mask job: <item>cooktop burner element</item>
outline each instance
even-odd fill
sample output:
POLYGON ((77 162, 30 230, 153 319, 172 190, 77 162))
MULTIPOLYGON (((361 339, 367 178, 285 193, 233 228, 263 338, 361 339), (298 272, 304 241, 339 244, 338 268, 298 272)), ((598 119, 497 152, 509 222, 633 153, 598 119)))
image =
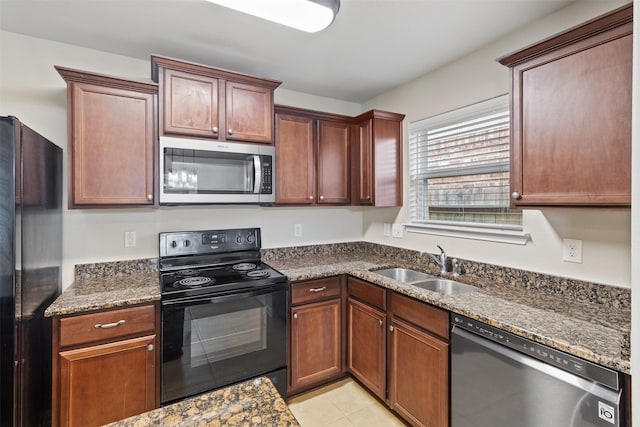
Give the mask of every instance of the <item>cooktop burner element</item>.
POLYGON ((232 269, 236 271, 248 271, 253 270, 257 267, 256 264, 250 263, 241 263, 233 265, 232 269))
POLYGON ((214 296, 278 286, 286 286, 287 280, 285 276, 261 261, 260 256, 261 240, 259 228, 242 229, 195 231, 160 233, 160 248, 159 267, 163 301, 197 297, 208 298, 214 296))
POLYGON ((203 286, 212 283, 214 280, 208 277, 189 277, 176 281, 175 285, 179 286, 190 287, 194 287, 203 286))
POLYGON ((262 278, 267 277, 269 276, 269 272, 265 270, 253 270, 255 271, 250 271, 246 273, 246 277, 253 279, 258 279, 262 278))

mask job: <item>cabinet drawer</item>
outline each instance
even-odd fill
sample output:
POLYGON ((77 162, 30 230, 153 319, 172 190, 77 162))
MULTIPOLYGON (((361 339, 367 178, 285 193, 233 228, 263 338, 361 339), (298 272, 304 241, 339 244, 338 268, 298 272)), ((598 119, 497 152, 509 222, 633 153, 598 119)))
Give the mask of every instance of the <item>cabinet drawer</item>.
POLYGON ((440 309, 394 292, 391 296, 390 304, 392 313, 394 317, 401 318, 417 326, 446 339, 449 339, 449 316, 448 311, 440 309))
POLYGON ((321 279, 299 282, 291 285, 291 293, 292 305, 325 299, 327 298, 340 296, 341 291, 340 280, 337 276, 331 278, 321 279))
POLYGON ((152 304, 144 306, 132 307, 70 317, 60 319, 59 335, 61 348, 68 346, 113 339, 139 333, 155 331, 155 308, 152 304))
POLYGON ((349 277, 348 280, 348 294, 381 310, 386 311, 386 292, 384 288, 377 286, 355 278, 349 277))

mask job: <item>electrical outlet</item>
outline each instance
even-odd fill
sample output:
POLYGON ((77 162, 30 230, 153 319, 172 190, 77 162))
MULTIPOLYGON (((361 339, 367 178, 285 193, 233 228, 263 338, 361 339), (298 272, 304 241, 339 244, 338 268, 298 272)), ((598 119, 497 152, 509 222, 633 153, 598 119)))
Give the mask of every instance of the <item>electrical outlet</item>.
POLYGON ((302 237, 302 225, 300 224, 294 224, 294 237, 302 237))
POLYGON ((389 223, 384 223, 383 226, 383 235, 386 236, 391 236, 391 224, 389 223))
POLYGON ((563 260, 569 262, 582 263, 582 240, 568 239, 563 239, 563 260))
POLYGON ((126 248, 131 247, 135 247, 136 245, 136 232, 134 231, 125 231, 124 234, 124 247, 126 248))
POLYGON ((391 231, 392 237, 397 238, 402 238, 403 236, 403 225, 401 224, 392 224, 391 229, 391 231))

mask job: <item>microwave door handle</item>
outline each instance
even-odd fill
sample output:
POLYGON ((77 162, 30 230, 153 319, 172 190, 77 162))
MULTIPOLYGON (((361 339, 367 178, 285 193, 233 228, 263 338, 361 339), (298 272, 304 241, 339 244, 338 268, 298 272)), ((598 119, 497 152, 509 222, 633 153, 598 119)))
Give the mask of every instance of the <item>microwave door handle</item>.
POLYGON ((253 193, 257 194, 261 193, 260 192, 262 181, 262 169, 261 160, 259 155, 255 155, 253 156, 254 164, 254 186, 253 193))

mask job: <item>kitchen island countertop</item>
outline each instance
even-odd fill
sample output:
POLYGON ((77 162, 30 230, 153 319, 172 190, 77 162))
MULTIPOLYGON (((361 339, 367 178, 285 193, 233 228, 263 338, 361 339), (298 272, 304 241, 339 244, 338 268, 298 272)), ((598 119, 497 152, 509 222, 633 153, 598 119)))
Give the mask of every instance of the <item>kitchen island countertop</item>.
POLYGON ((263 376, 194 397, 107 425, 109 427, 179 426, 183 427, 198 426, 221 426, 225 425, 252 426, 300 426, 286 404, 269 379, 263 376))

